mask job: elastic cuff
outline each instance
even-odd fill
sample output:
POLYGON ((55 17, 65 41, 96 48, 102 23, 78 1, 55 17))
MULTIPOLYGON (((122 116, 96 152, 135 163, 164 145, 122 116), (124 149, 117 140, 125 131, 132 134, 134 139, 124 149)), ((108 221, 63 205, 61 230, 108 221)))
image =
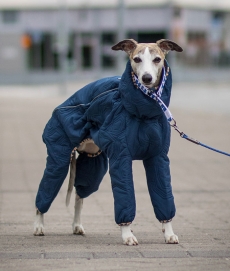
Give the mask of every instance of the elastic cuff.
POLYGON ((172 219, 168 219, 170 220, 166 220, 158 221, 161 223, 167 223, 172 221, 172 219))
POLYGON ((120 226, 127 226, 133 223, 131 222, 126 222, 128 223, 123 223, 117 224, 120 226))
POLYGON ((84 151, 79 151, 78 148, 79 147, 84 143, 93 139, 89 138, 87 138, 85 139, 80 143, 78 147, 75 147, 73 151, 76 151, 80 154, 84 154, 91 158, 93 158, 101 154, 102 152, 103 151, 99 149, 96 153, 88 153, 84 151))
POLYGON ((83 151, 75 150, 80 154, 82 154, 88 156, 88 157, 93 158, 99 156, 102 152, 102 150, 100 150, 97 152, 93 154, 88 153, 83 151))

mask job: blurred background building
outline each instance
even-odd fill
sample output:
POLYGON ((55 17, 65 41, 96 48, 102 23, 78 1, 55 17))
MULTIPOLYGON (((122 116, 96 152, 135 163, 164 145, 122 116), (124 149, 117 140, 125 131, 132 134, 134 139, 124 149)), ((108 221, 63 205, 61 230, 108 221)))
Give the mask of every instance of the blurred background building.
POLYGON ((180 44, 185 50, 182 54, 173 53, 169 55, 171 63, 174 67, 176 80, 188 79, 192 80, 220 78, 222 80, 229 80, 230 62, 230 1, 220 0, 216 1, 210 0, 174 0, 170 1, 162 0, 111 0, 107 1, 101 0, 20 0, 0 0, 0 83, 21 83, 54 82, 64 77, 72 80, 79 78, 90 77, 94 78, 121 73, 124 68, 125 53, 113 52, 110 47, 123 38, 133 38, 140 42, 153 42, 163 38, 168 38, 180 44))

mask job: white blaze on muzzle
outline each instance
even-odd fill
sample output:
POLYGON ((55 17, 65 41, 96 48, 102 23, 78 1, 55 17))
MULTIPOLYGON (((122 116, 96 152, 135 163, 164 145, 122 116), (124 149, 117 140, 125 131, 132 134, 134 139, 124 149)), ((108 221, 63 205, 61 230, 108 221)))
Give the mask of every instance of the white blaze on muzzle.
POLYGON ((142 62, 138 64, 136 71, 137 71, 137 75, 141 83, 145 85, 152 85, 156 82, 158 74, 159 67, 153 63, 153 60, 155 56, 151 55, 151 54, 148 47, 146 47, 144 52, 141 56, 142 62))

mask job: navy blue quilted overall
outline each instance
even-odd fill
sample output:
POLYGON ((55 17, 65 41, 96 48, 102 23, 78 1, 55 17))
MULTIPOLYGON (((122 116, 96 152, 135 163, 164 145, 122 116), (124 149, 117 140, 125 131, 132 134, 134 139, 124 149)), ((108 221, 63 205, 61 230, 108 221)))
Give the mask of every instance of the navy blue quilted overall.
MULTIPOLYGON (((92 83, 84 87, 55 109, 43 132, 43 140, 47 147, 48 154, 46 168, 40 184, 36 199, 36 206, 41 213, 47 212, 64 181, 68 172, 72 148, 79 146, 85 138, 92 138, 102 151, 99 156, 91 158, 84 154, 80 154, 77 160, 77 167, 75 185, 77 193, 80 197, 85 198, 97 190, 107 170, 109 162, 109 171, 111 178, 115 209, 115 220, 117 224, 133 222, 135 215, 136 207, 132 171, 132 160, 142 160, 145 168, 149 192, 156 217, 160 222, 172 219, 175 214, 174 198, 172 192, 168 153, 170 142, 170 126, 160 107, 156 101, 148 97, 135 87, 132 80, 130 62, 128 62, 124 73, 121 78, 117 77, 105 78, 92 83)), ((166 80, 161 98, 165 104, 169 105, 172 84, 171 71, 166 80)))

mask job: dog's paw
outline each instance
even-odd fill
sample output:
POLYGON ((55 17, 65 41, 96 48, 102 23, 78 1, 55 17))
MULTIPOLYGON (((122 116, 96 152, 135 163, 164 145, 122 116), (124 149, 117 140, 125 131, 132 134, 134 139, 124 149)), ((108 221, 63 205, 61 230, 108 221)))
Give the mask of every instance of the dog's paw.
POLYGON ((44 226, 42 225, 36 225, 34 228, 34 236, 44 236, 44 226))
POLYGON ((177 235, 174 234, 170 236, 171 235, 166 235, 165 233, 165 242, 169 244, 179 244, 179 240, 177 235))
POLYGON ((131 246, 136 245, 138 245, 138 242, 136 238, 133 234, 132 229, 131 231, 130 225, 126 225, 128 226, 123 226, 119 227, 121 228, 123 243, 123 244, 131 246))
POLYGON ((44 236, 44 215, 40 213, 38 213, 37 212, 36 217, 34 224, 34 236, 44 236))
POLYGON ((132 236, 124 238, 123 239, 123 244, 130 246, 134 246, 138 245, 138 242, 135 236, 133 234, 132 236))
POLYGON ((73 234, 80 235, 85 235, 85 231, 82 225, 78 225, 77 224, 73 225, 73 234))

